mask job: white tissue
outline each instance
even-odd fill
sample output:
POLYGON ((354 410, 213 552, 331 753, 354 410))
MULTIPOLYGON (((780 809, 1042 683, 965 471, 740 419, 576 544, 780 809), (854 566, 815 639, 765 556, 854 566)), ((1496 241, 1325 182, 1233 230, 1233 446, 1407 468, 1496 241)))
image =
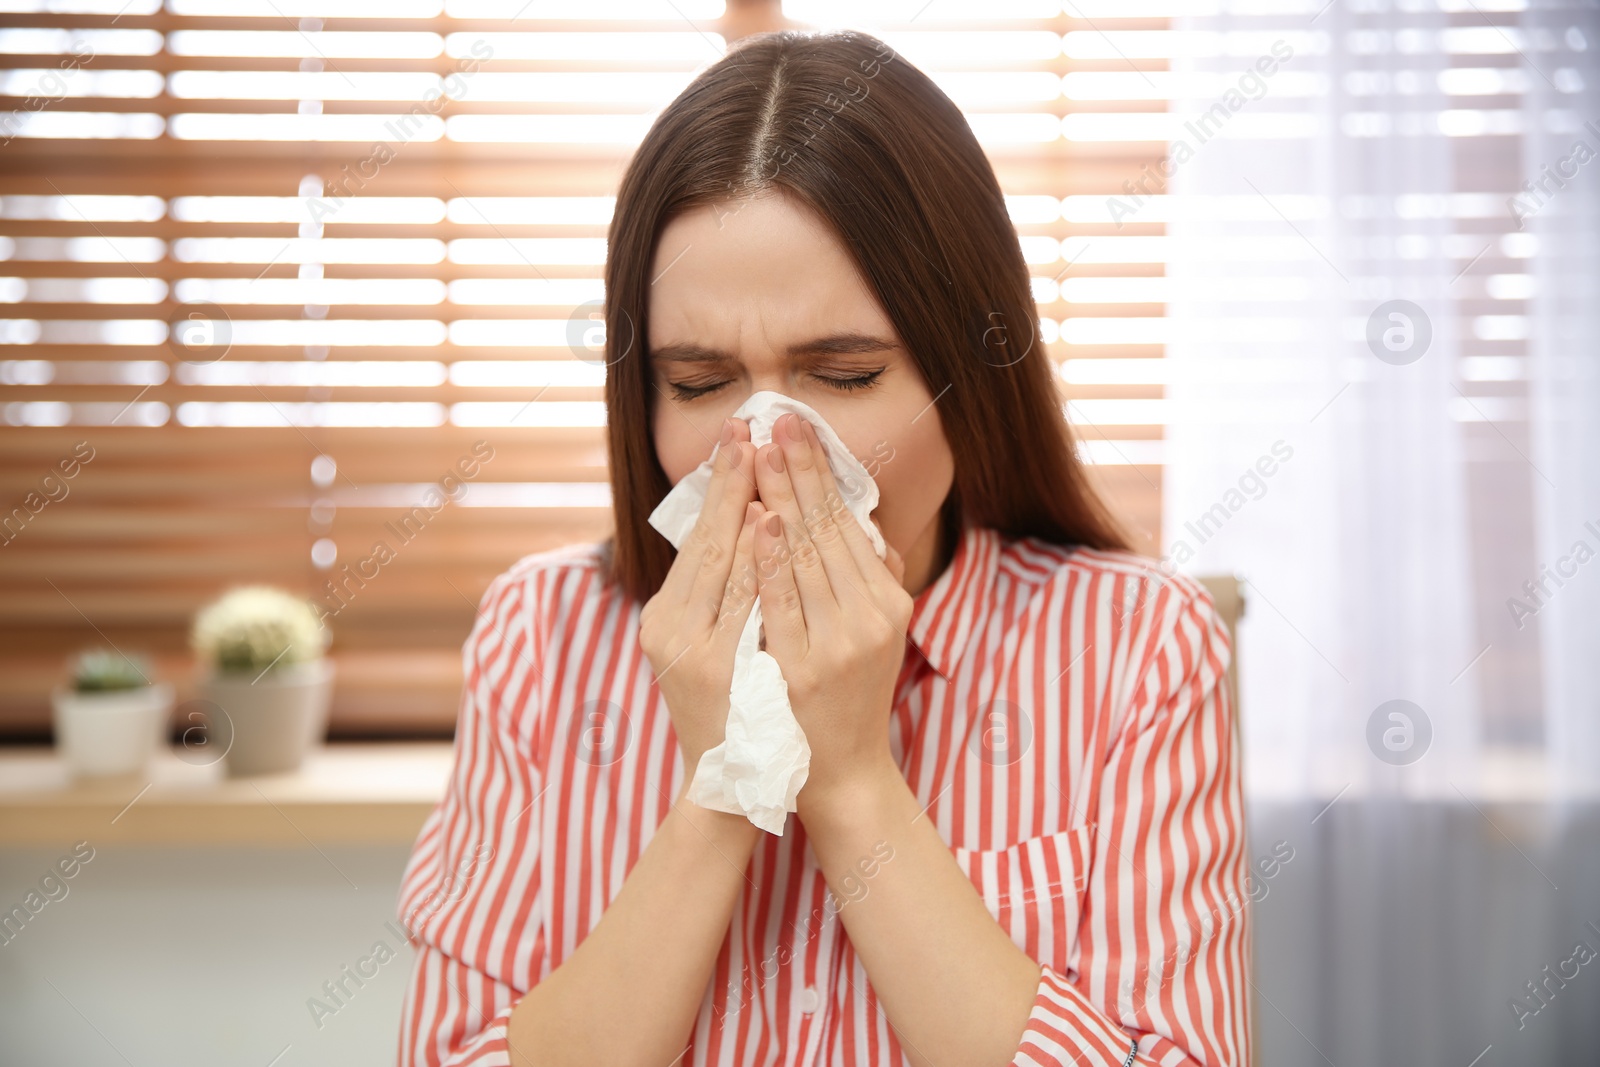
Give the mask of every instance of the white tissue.
MULTIPOLYGON (((782 837, 787 814, 797 809, 797 796, 808 776, 811 749, 793 713, 777 661, 760 647, 761 609, 758 601, 749 615, 736 649, 724 742, 707 751, 697 765, 688 795, 699 806, 746 816, 755 826, 782 837)), ((887 553, 883 537, 868 517, 879 501, 878 487, 866 469, 843 444, 836 433, 811 407, 775 391, 760 391, 751 395, 732 415, 749 421, 751 440, 758 446, 770 442, 774 421, 789 411, 810 422, 826 447, 831 469, 846 505, 864 529, 880 559, 887 553)), ((710 458, 676 484, 649 517, 649 523, 677 548, 689 534, 699 517, 711 476, 718 445, 710 458)))

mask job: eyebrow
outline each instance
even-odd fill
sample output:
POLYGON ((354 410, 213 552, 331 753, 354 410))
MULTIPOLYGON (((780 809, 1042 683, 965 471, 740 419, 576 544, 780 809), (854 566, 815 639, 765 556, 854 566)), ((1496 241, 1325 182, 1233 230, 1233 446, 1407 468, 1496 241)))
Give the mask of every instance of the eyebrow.
MULTIPOLYGON (((836 355, 853 355, 896 350, 901 347, 898 343, 881 338, 855 332, 841 332, 790 345, 786 351, 790 359, 802 359, 836 355)), ((737 362, 737 358, 729 352, 691 342, 675 342, 650 350, 650 359, 668 362, 695 362, 728 363, 737 362)))

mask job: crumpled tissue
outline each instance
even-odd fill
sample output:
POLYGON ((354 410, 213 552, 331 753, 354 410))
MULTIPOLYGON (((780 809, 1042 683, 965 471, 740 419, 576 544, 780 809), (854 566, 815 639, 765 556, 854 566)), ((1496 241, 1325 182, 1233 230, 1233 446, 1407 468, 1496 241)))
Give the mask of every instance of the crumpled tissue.
MULTIPOLYGON (((778 662, 760 647, 761 611, 758 600, 748 617, 736 648, 724 742, 704 753, 694 773, 688 797, 702 807, 746 816, 755 826, 782 837, 787 814, 797 809, 797 797, 809 774, 810 746, 792 710, 778 662)), ((774 391, 756 391, 732 415, 749 421, 751 441, 758 446, 771 442, 774 421, 789 411, 810 422, 827 450, 830 467, 848 508, 862 526, 880 559, 886 555, 885 540, 868 517, 880 500, 876 482, 828 424, 810 406, 774 391)), ((649 523, 678 548, 697 522, 706 496, 718 445, 709 458, 675 485, 649 517, 649 523)))

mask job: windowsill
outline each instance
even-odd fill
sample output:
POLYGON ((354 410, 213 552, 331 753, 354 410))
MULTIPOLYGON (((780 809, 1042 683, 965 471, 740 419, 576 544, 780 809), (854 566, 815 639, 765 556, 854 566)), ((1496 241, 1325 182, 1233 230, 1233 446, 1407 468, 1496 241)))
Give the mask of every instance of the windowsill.
MULTIPOLYGON (((395 734, 448 739, 454 731, 462 684, 460 643, 450 647, 420 647, 336 649, 329 654, 338 672, 327 726, 334 735, 380 739, 395 734)), ((52 723, 51 690, 64 682, 63 657, 45 646, 59 638, 47 636, 23 648, 0 648, 0 677, 6 681, 0 689, 0 753, 6 752, 6 741, 24 737, 49 737, 52 723)), ((204 695, 197 688, 194 660, 187 651, 151 652, 156 679, 172 682, 175 690, 174 726, 192 724, 186 703, 204 695)), ((187 637, 181 632, 166 639, 181 642, 187 637)), ((19 634, 9 633, 7 640, 18 644, 19 634)), ((129 652, 139 646, 123 643, 129 652)))
POLYGON ((1476 804, 1484 807, 1533 809, 1560 804, 1593 804, 1600 801, 1600 790, 1589 780, 1560 784, 1553 762, 1540 747, 1486 746, 1472 758, 1457 756, 1453 771, 1421 763, 1436 757, 1425 754, 1415 767, 1383 767, 1361 750, 1342 752, 1343 764, 1324 759, 1314 779, 1298 772, 1293 760, 1274 763, 1262 760, 1250 768, 1246 786, 1247 802, 1318 803, 1377 800, 1407 803, 1476 804))
MULTIPOLYGON (((452 742, 335 743, 316 748, 295 774, 229 779, 220 764, 196 766, 179 759, 171 749, 162 753, 146 775, 73 781, 51 747, 0 747, 0 847, 62 845, 81 840, 180 846, 302 846, 309 844, 410 845, 446 787, 452 759, 452 742)), ((1540 763, 1501 755, 1480 769, 1479 789, 1471 791, 1479 803, 1495 806, 1536 805, 1550 800, 1548 777, 1540 763)), ((1276 791, 1257 782, 1254 800, 1308 799, 1303 787, 1276 791)), ((1402 792, 1400 799, 1460 802, 1461 795, 1445 789, 1437 795, 1402 792)), ((1328 789, 1325 796, 1357 801, 1368 788, 1328 789)))
POLYGON ((321 844, 410 845, 446 787, 453 752, 450 741, 323 745, 309 754, 299 773, 247 778, 225 778, 221 764, 196 766, 178 758, 171 750, 162 753, 145 774, 117 778, 73 780, 52 748, 0 748, 0 847, 67 844, 81 840, 179 846, 216 845, 300 846, 321 844))

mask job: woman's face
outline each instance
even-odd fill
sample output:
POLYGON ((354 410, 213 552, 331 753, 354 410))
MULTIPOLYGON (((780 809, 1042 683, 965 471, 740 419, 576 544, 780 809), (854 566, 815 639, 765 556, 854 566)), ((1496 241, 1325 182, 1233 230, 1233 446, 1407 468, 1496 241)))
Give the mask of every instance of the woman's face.
POLYGON ((654 444, 662 467, 674 485, 710 456, 722 424, 752 393, 768 389, 806 403, 821 415, 878 482, 881 503, 873 512, 886 538, 906 559, 905 587, 914 594, 931 581, 951 546, 939 546, 939 511, 953 483, 954 466, 935 399, 843 245, 820 218, 787 193, 769 192, 755 198, 729 201, 689 211, 668 223, 656 247, 648 309, 648 357, 654 385, 654 444))

